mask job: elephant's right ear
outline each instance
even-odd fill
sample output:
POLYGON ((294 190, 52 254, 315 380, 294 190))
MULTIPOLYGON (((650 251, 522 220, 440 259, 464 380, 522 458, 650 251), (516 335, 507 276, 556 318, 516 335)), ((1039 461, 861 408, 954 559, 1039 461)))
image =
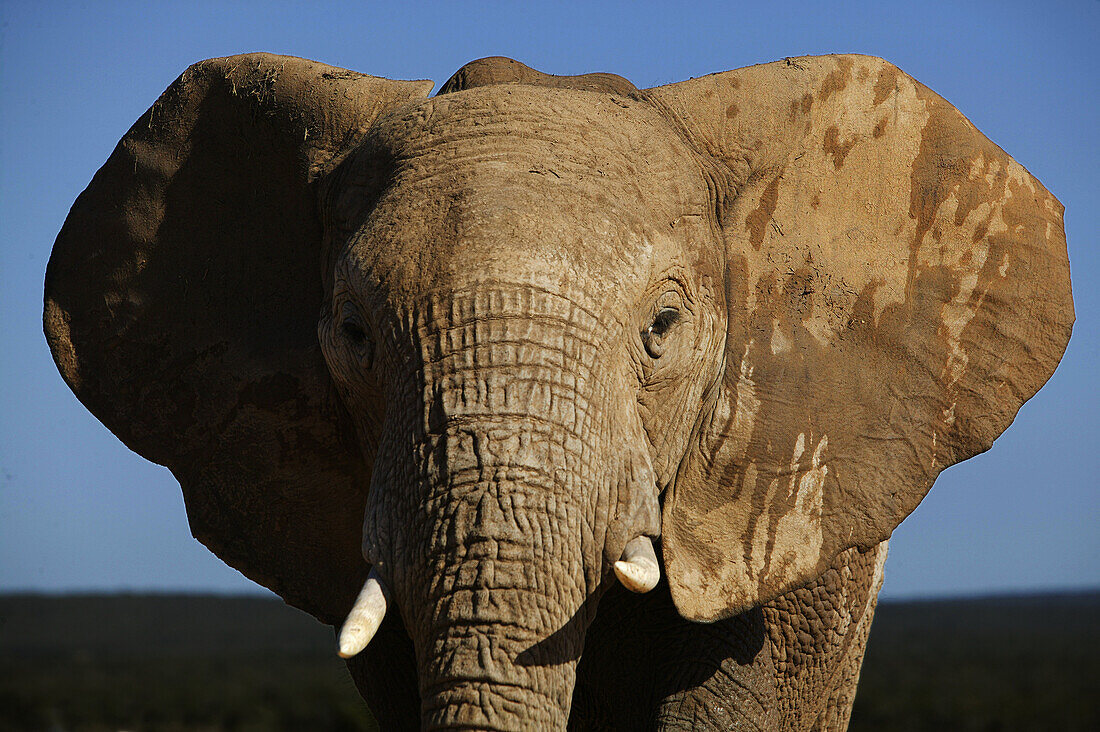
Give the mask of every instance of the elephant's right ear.
POLYGON ((367 466, 346 439, 315 333, 322 296, 322 229, 313 182, 334 155, 350 146, 384 111, 428 94, 431 81, 388 81, 298 58, 251 54, 203 61, 185 71, 127 133, 75 203, 57 239, 46 274, 44 328, 58 368, 79 399, 132 450, 171 469, 183 487, 192 533, 227 563, 326 622, 339 622, 367 572, 359 555, 367 466))

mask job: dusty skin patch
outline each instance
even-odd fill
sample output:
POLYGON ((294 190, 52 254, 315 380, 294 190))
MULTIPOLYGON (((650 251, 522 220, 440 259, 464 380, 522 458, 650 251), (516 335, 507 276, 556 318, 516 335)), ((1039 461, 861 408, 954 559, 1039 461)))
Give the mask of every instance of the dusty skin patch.
POLYGON ((874 86, 872 104, 876 107, 884 102, 890 95, 898 89, 900 78, 900 72, 896 67, 889 65, 884 65, 874 86))
POLYGON ((757 573, 761 587, 780 586, 793 581, 819 562, 823 543, 823 528, 821 522, 823 507, 825 478, 829 471, 823 457, 828 444, 828 436, 823 436, 813 451, 808 469, 801 473, 800 463, 806 448, 806 434, 801 432, 796 440, 790 465, 791 475, 785 502, 780 502, 780 511, 774 514, 770 508, 767 516, 759 522, 753 544, 752 562, 758 567, 758 557, 763 557, 763 565, 757 573), (760 540, 766 536, 767 540, 763 547, 760 540), (789 505, 793 497, 793 506, 789 505))
MULTIPOLYGON (((729 544, 727 530, 732 529, 733 536, 745 536, 749 534, 756 491, 756 474, 754 465, 750 464, 739 478, 739 489, 729 501, 715 501, 710 512, 695 519, 694 524, 705 532, 708 526, 718 530, 713 533, 683 535, 693 553, 683 555, 690 560, 676 567, 676 575, 669 578, 683 587, 710 588, 714 591, 735 592, 741 602, 751 602, 754 583, 748 573, 748 562, 742 557, 740 547, 729 544)), ((717 404, 708 427, 702 434, 701 454, 712 455, 718 450, 729 451, 739 460, 744 458, 754 431, 761 403, 756 391, 753 367, 748 359, 755 342, 750 341, 745 347, 733 380, 734 386, 717 404)), ((694 460, 678 478, 678 483, 692 484, 700 479, 697 472, 707 468, 694 460)), ((682 537, 676 530, 683 522, 674 518, 667 520, 666 546, 673 546, 682 537)), ((693 511, 689 505, 676 510, 693 511)), ((666 557, 676 555, 673 549, 666 557)))
POLYGON ((788 119, 789 122, 794 122, 800 115, 804 116, 808 115, 812 107, 814 99, 812 94, 806 93, 801 98, 791 102, 788 119))
MULTIPOLYGON (((956 284, 955 295, 941 307, 941 332, 947 343, 949 355, 939 377, 946 387, 951 388, 961 380, 971 359, 962 343, 962 335, 984 304, 989 286, 979 284, 980 276, 989 257, 991 239, 1009 231, 1005 218, 1005 207, 1013 199, 1012 188, 1025 188, 1034 193, 1030 177, 1018 164, 1010 162, 1006 167, 979 154, 971 162, 967 178, 987 190, 988 200, 975 203, 973 196, 960 197, 957 186, 935 210, 916 252, 917 268, 947 267, 954 273, 956 284)), ((1006 251, 997 267, 998 274, 1002 279, 1008 275, 1010 256, 1006 251)))
POLYGON ((823 149, 826 154, 831 155, 834 168, 839 169, 843 164, 845 159, 858 140, 854 138, 841 142, 838 136, 838 128, 835 126, 830 126, 826 131, 823 142, 823 149))
POLYGON ((745 228, 750 234, 749 238, 753 249, 759 250, 764 240, 766 231, 774 213, 778 197, 779 180, 777 176, 767 185, 762 194, 758 205, 748 217, 745 223, 745 228))
MULTIPOLYGON (((775 186, 773 200, 765 195, 746 217, 745 226, 752 249, 761 253, 748 256, 750 282, 758 282, 774 276, 778 265, 784 269, 804 261, 829 262, 829 271, 844 274, 844 279, 831 279, 809 297, 815 305, 806 327, 828 343, 847 327, 848 315, 865 283, 858 278, 873 275, 879 282, 874 300, 875 322, 886 307, 906 301, 906 270, 897 266, 897 253, 890 245, 892 241, 904 241, 916 233, 916 221, 890 204, 896 195, 908 196, 911 181, 909 172, 921 146, 920 130, 929 117, 913 83, 902 74, 892 81, 887 95, 875 104, 880 74, 870 73, 863 80, 850 79, 842 85, 843 94, 818 95, 802 145, 791 157, 782 175, 784 181, 814 181, 809 191, 802 185, 775 186), (781 238, 766 226, 769 219, 798 224, 781 238), (897 161, 887 167, 880 164, 883 158, 897 161), (875 186, 865 185, 868 179, 875 179, 875 186), (830 170, 829 176, 819 175, 820 170, 830 170)), ((840 68, 830 72, 822 88, 839 86, 840 68)))
POLYGON ((773 319, 773 328, 770 340, 770 348, 773 355, 789 352, 793 346, 792 340, 784 331, 780 323, 779 319, 773 319))
POLYGON ((838 56, 837 61, 838 67, 827 74, 818 92, 817 97, 818 101, 823 104, 828 101, 831 96, 843 92, 851 78, 852 60, 838 56))

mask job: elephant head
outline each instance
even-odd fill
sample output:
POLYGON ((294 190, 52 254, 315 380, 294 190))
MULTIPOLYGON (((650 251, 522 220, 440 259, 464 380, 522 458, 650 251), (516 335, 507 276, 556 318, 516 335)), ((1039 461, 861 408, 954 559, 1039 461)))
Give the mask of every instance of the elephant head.
POLYGON ((935 94, 882 60, 854 55, 790 59, 642 91, 612 74, 552 77, 502 58, 469 63, 430 99, 430 82, 389 81, 294 58, 256 54, 200 62, 186 71, 130 130, 74 206, 56 242, 46 278, 45 329, 59 369, 81 401, 133 450, 171 469, 182 485, 193 534, 230 565, 327 623, 338 624, 355 605, 344 639, 347 654, 362 648, 384 610, 399 616, 415 647, 424 725, 508 728, 526 722, 564 728, 578 657, 603 589, 616 577, 637 592, 653 587, 660 562, 681 616, 706 622, 744 611, 812 580, 843 550, 877 545, 914 509, 941 470, 988 448, 1053 371, 1069 339, 1073 316, 1061 205, 1036 180, 935 94))

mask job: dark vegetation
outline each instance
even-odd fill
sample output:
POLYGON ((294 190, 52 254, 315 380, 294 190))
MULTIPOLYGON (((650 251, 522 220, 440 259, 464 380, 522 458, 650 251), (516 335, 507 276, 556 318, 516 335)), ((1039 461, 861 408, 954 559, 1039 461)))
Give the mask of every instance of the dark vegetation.
POLYGON ((873 623, 850 728, 851 732, 930 730, 968 730, 990 732, 1014 730, 1100 730, 1100 592, 893 603, 881 602, 873 623))
MULTIPOLYGON (((372 730, 375 726, 335 652, 332 632, 301 613, 270 599, 170 596, 0 596, 0 730, 372 730)), ((850 730, 1100 730, 1100 593, 1071 594, 882 604, 876 618, 850 730)))
POLYGON ((374 730, 375 725, 336 653, 332 630, 301 612, 271 599, 178 595, 116 596, 0 596, 0 730, 161 731, 374 730))

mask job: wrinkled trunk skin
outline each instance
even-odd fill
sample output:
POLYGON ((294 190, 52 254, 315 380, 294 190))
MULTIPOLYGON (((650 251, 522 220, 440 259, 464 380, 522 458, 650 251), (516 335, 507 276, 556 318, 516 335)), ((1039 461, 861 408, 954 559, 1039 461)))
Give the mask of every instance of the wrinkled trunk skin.
POLYGON ((419 602, 431 612, 421 620, 429 632, 416 643, 420 672, 423 722, 427 728, 473 727, 487 729, 564 728, 585 630, 592 618, 577 615, 584 601, 585 589, 580 561, 579 512, 549 486, 532 481, 489 480, 455 490, 431 548, 430 582, 421 588, 419 602))
POLYGON ((389 426, 381 442, 364 527, 364 550, 391 588, 416 652, 424 729, 565 729, 585 632, 595 613, 606 550, 619 551, 635 527, 655 533, 657 517, 655 494, 649 502, 628 499, 638 478, 653 485, 647 459, 642 466, 615 425, 617 415, 601 413, 595 406, 605 385, 592 376, 592 332, 566 316, 551 328, 537 313, 554 308, 567 314, 577 312, 546 295, 479 294, 429 311, 413 336, 424 368, 417 381, 404 390, 410 403, 394 405, 393 415, 422 415, 421 425, 389 426))

